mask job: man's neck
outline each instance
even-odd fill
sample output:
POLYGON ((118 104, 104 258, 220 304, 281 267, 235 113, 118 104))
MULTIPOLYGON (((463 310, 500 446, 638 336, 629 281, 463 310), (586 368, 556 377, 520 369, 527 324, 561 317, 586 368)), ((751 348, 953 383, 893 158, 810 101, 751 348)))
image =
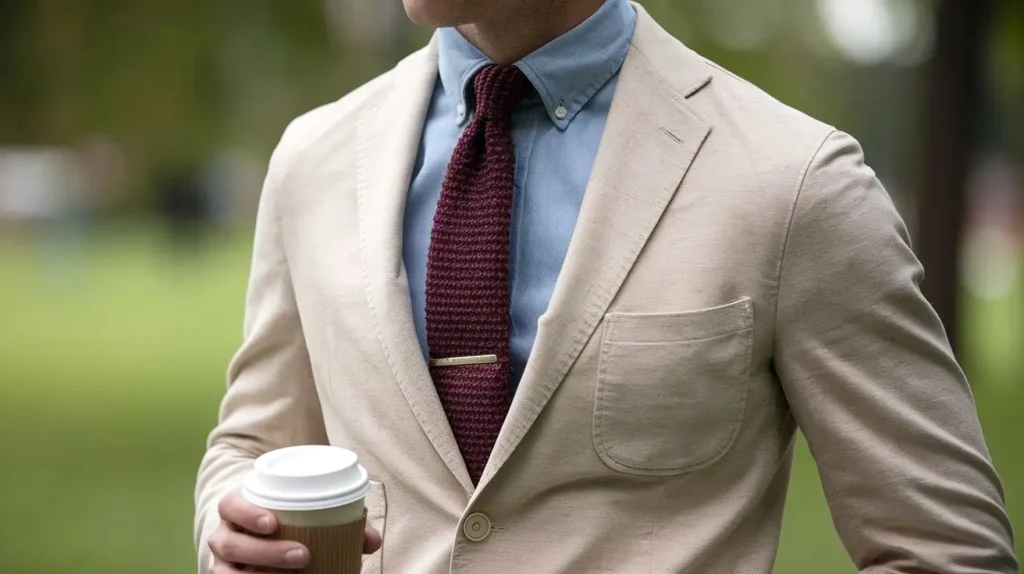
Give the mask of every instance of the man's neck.
POLYGON ((531 8, 525 8, 514 14, 504 14, 492 21, 462 25, 457 28, 463 36, 494 62, 508 64, 518 60, 574 28, 592 15, 606 0, 544 0, 531 8))

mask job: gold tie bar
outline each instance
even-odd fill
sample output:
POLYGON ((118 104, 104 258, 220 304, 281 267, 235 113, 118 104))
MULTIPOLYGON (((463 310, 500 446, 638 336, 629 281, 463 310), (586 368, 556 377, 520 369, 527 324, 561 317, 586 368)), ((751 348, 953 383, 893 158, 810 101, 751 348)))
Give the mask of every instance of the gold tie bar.
POLYGON ((493 354, 488 355, 467 356, 438 359, 429 359, 429 366, 434 367, 446 367, 470 365, 489 364, 498 362, 497 356, 493 354))

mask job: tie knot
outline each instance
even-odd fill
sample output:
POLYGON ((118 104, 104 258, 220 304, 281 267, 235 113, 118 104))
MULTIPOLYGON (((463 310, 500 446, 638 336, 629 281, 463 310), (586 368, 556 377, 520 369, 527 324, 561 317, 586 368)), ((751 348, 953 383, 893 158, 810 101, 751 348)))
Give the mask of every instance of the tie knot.
POLYGON ((530 86, 529 81, 519 68, 511 65, 490 64, 480 70, 474 80, 474 91, 476 103, 476 114, 481 117, 491 119, 509 119, 513 108, 519 103, 526 94, 530 86))

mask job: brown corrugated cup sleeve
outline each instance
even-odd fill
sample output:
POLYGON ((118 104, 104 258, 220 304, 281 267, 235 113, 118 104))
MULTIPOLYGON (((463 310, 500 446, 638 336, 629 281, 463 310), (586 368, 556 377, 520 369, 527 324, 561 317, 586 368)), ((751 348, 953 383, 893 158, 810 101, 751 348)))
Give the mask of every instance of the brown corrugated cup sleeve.
POLYGON ((364 509, 363 517, 355 522, 343 525, 319 527, 301 527, 281 525, 274 538, 301 542, 309 549, 311 560, 307 567, 298 571, 303 574, 361 574, 366 516, 364 509))

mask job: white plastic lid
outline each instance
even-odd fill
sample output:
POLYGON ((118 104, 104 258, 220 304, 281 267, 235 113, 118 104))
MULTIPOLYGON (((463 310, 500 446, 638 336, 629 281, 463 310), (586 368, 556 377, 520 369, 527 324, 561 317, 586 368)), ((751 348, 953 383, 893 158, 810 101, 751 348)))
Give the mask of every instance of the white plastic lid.
POLYGON ((259 457, 255 462, 253 470, 246 478, 242 494, 250 502, 267 510, 305 511, 327 509, 346 505, 362 499, 369 492, 370 484, 366 470, 358 464, 358 458, 355 453, 339 447, 311 445, 290 447, 269 452, 259 457))

